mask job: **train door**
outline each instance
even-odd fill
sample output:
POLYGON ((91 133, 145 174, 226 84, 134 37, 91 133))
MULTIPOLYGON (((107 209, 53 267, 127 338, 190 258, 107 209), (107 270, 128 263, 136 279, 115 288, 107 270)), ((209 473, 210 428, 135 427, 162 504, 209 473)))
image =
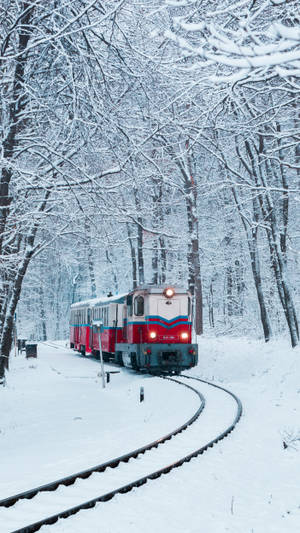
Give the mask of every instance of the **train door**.
POLYGON ((91 352, 92 348, 92 337, 91 318, 91 310, 89 307, 87 310, 87 335, 86 344, 88 352, 91 352))
POLYGON ((76 346, 79 342, 79 310, 76 309, 75 312, 75 323, 74 342, 76 346))
POLYGON ((96 308, 91 308, 90 311, 90 344, 91 352, 93 353, 94 348, 95 336, 93 324, 94 318, 94 309, 96 308))
POLYGON ((110 353, 114 353, 115 351, 115 345, 118 341, 117 335, 118 329, 118 304, 114 303, 109 305, 109 323, 111 328, 110 339, 110 350, 109 348, 110 353))
POLYGON ((125 304, 123 307, 122 326, 122 333, 123 341, 126 342, 127 342, 128 336, 128 322, 127 307, 125 304))

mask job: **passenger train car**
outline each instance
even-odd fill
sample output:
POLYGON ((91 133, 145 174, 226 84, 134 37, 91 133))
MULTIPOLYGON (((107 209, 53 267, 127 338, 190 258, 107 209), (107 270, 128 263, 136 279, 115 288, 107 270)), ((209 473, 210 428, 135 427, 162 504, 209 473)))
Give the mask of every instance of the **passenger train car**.
POLYGON ((169 374, 178 374, 183 370, 195 366, 198 361, 198 348, 196 344, 192 344, 192 303, 191 294, 184 289, 180 288, 156 286, 140 286, 127 294, 98 298, 71 304, 70 333, 70 346, 84 355, 89 354, 99 357, 99 339, 96 324, 102 323, 101 342, 104 361, 112 361, 130 368, 156 374, 164 373, 169 374))

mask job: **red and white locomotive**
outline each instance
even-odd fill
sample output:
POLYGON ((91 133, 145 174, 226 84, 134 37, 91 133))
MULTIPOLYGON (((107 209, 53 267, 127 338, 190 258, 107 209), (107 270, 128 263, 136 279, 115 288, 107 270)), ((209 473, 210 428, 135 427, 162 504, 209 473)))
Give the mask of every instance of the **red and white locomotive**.
POLYGON ((137 370, 142 370, 157 374, 162 373, 179 373, 183 370, 195 366, 198 361, 198 348, 196 344, 192 344, 192 303, 191 294, 186 290, 181 288, 154 286, 140 286, 127 294, 97 298, 72 304, 71 308, 70 331, 70 346, 85 355, 90 354, 98 357, 100 352, 99 347, 99 340, 97 329, 93 325, 102 322, 101 342, 104 360, 112 361, 137 370))

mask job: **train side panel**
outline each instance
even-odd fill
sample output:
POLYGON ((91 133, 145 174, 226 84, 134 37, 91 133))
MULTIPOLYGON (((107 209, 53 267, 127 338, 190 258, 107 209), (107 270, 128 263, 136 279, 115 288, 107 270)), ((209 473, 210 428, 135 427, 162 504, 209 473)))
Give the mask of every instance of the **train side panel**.
POLYGON ((105 361, 111 359, 130 368, 156 373, 179 373, 183 370, 195 366, 198 361, 198 346, 192 343, 192 323, 191 296, 189 292, 184 289, 168 289, 160 287, 147 286, 139 288, 126 295, 80 302, 71 306, 70 341, 71 347, 86 354, 99 355, 99 336, 92 324, 102 322, 101 344, 105 361))

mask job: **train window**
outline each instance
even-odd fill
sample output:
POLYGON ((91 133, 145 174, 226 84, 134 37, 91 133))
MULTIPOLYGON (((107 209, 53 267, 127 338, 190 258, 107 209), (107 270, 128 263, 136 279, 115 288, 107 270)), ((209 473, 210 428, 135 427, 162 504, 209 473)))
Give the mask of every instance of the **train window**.
POLYGON ((134 314, 137 316, 143 316, 144 314, 144 300, 143 296, 139 295, 134 300, 134 314))
POLYGON ((132 295, 128 295, 126 299, 126 302, 128 310, 128 316, 132 316, 133 312, 132 303, 132 299, 133 301, 132 295))

